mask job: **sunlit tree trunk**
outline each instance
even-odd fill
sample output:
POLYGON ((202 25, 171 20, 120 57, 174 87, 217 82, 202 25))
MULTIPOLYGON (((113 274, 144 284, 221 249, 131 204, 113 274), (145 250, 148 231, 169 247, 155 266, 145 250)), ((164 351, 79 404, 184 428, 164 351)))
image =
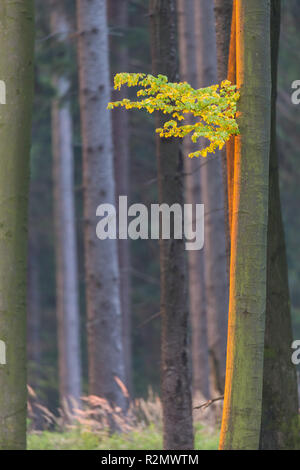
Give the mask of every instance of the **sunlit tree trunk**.
MULTIPOLYGON (((213 156, 209 156, 203 163, 201 170, 201 191, 202 201, 205 206, 205 242, 204 246, 205 264, 205 282, 208 340, 212 389, 221 395, 224 391, 227 326, 228 302, 228 282, 226 252, 225 224, 224 198, 222 172, 222 166, 220 152, 216 152, 213 156)), ((204 0, 195 3, 195 11, 198 79, 198 87, 206 87, 217 83, 217 63, 215 29, 213 3, 209 0, 204 0)))
MULTIPOLYGON (((73 136, 71 106, 69 97, 71 84, 66 70, 61 70, 62 65, 58 63, 58 71, 55 71, 55 62, 52 80, 56 96, 52 104, 52 141, 55 233, 56 269, 56 303, 58 334, 59 389, 61 405, 63 409, 65 404, 78 406, 81 393, 81 369, 80 346, 80 320, 79 307, 77 250, 74 191, 74 169, 73 136)), ((60 0, 50 0, 51 33, 55 39, 54 44, 66 50, 68 46, 68 36, 70 32, 70 27, 65 7, 60 0)), ((68 56, 64 52, 64 57, 68 56)))
MULTIPOLYGON (((193 438, 192 407, 189 365, 188 342, 188 316, 186 284, 185 249, 184 240, 164 240, 160 239, 161 298, 162 334, 162 355, 161 359, 163 422, 164 449, 184 450, 193 448, 193 438)), ((170 81, 178 81, 176 38, 176 0, 150 0, 151 37, 153 73, 167 75, 170 81)), ((171 205, 175 203, 182 205, 184 201, 183 172, 183 162, 180 150, 180 144, 177 139, 161 139, 157 136, 157 149, 159 202, 171 205)), ((156 121, 157 126, 161 127, 166 119, 164 115, 158 113, 156 121)))
POLYGON ((291 345, 293 340, 292 329, 285 242, 281 210, 278 171, 278 162, 276 128, 277 71, 280 28, 280 10, 281 4, 280 0, 271 0, 271 44, 272 78, 271 142, 270 157, 270 178, 269 201, 267 284, 266 324, 265 337, 264 371, 261 440, 261 448, 269 450, 279 450, 299 448, 298 405, 297 382, 295 366, 291 363, 291 345))
POLYGON ((89 368, 89 392, 107 399, 111 402, 124 408, 126 404, 122 391, 115 379, 116 377, 125 383, 125 370, 123 350, 119 282, 118 249, 117 241, 111 239, 99 240, 96 235, 96 227, 99 220, 96 216, 96 208, 103 203, 115 204, 115 190, 111 120, 107 105, 110 100, 110 80, 108 54, 108 41, 106 0, 77 0, 78 48, 81 124, 83 144, 84 227, 85 268, 87 309, 87 325, 89 368))
POLYGON ((239 118, 240 136, 236 139, 235 156, 235 167, 231 250, 229 324, 225 397, 220 445, 220 449, 259 449, 262 407, 263 365, 266 300, 267 258, 267 235, 268 209, 271 97, 270 19, 270 0, 238 0, 236 7, 237 35, 237 84, 241 94, 239 105, 239 118))
MULTIPOLYGON (((124 350, 126 386, 131 393, 132 391, 132 371, 131 316, 131 290, 130 281, 131 277, 130 268, 130 243, 127 239, 118 241, 119 260, 120 272, 120 291, 121 299, 123 346, 124 350)), ((130 198, 130 180, 129 176, 130 172, 129 135, 129 120, 128 111, 116 108, 112 116, 114 145, 114 157, 116 184, 116 201, 121 196, 126 195, 130 198)), ((127 0, 115 0, 108 3, 110 21, 113 27, 111 35, 111 42, 112 70, 114 74, 120 72, 128 72, 129 62, 128 45, 124 37, 129 27, 128 17, 129 9, 129 5, 127 0)), ((123 87, 120 91, 116 92, 116 99, 120 100, 128 97, 127 87, 123 87)))
POLYGON ((6 364, 0 365, 0 450, 17 450, 26 448, 26 414, 27 410, 26 375, 26 341, 27 241, 27 223, 29 180, 29 162, 33 80, 34 9, 33 1, 17 2, 10 0, 2 0, 0 6, 0 78, 6 83, 6 104, 0 106, 0 340, 6 344, 6 364))

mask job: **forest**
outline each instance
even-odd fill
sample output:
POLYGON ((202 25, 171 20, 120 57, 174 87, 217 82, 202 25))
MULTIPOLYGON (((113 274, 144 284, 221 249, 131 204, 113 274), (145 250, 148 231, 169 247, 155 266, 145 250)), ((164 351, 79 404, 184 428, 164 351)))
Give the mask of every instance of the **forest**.
POLYGON ((67 0, 0 0, 0 450, 95 450, 100 452, 148 451, 255 450, 300 450, 300 327, 299 166, 297 162, 300 121, 300 1, 294 0, 67 0))

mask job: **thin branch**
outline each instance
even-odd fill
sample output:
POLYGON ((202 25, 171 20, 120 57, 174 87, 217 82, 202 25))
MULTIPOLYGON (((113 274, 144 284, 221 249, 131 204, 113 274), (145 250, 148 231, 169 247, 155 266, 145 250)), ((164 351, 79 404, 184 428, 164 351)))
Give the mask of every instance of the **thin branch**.
POLYGON ((192 408, 196 410, 197 409, 205 409, 212 405, 214 403, 218 401, 220 401, 224 399, 224 395, 221 396, 207 401, 199 406, 192 408))

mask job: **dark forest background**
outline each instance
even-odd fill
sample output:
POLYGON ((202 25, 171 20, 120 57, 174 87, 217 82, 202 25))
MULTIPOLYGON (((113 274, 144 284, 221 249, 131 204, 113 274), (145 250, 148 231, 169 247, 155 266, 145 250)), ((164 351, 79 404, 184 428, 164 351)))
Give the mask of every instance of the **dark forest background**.
MULTIPOLYGON (((55 93, 51 84, 51 73, 63 66, 71 73, 72 87, 70 92, 72 101, 74 132, 76 211, 79 264, 80 299, 83 376, 83 393, 87 395, 87 357, 85 339, 85 299, 83 265, 82 214, 81 148, 76 55, 75 45, 67 54, 54 45, 49 29, 49 13, 44 0, 37 0, 36 74, 31 177, 30 210, 29 323, 28 327, 29 343, 29 383, 36 391, 40 400, 53 411, 59 405, 58 384, 55 277, 54 230, 51 134, 51 101, 55 93)), ((298 0, 283 0, 279 71, 278 124, 281 191, 287 246, 294 331, 295 338, 300 338, 300 292, 299 288, 300 270, 300 247, 299 242, 300 222, 299 213, 300 187, 299 183, 300 169, 298 158, 299 141, 300 107, 291 105, 291 83, 300 76, 300 37, 297 31, 300 18, 300 5, 298 0)), ((160 358, 159 278, 159 247, 156 241, 131 241, 131 278, 133 374, 134 396, 147 396, 150 388, 159 392, 160 358)), ((146 114, 131 112, 130 116, 130 203, 139 202, 148 205, 157 201, 157 194, 154 125, 153 117, 146 114)), ((130 0, 129 5, 129 29, 121 29, 109 21, 110 38, 116 48, 129 47, 129 70, 120 70, 115 57, 111 54, 111 74, 127 71, 151 73, 151 63, 149 37, 148 2, 144 0, 130 0)), ((74 17, 73 2, 69 0, 70 18, 74 17)))

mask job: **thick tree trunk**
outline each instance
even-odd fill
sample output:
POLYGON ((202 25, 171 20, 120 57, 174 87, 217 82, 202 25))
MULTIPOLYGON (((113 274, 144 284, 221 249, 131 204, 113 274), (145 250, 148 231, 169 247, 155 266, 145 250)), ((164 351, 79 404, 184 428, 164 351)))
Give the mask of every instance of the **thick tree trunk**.
POLYGON ((26 331, 27 223, 29 180, 29 163, 33 78, 34 12, 33 2, 29 0, 25 2, 17 2, 10 0, 2 0, 0 7, 0 78, 6 83, 6 105, 0 105, 0 300, 0 340, 6 343, 6 364, 0 365, 0 449, 18 450, 26 448, 26 414, 27 410, 26 375, 26 331))
POLYGON ((261 440, 261 448, 269 450, 295 449, 299 445, 298 412, 298 402, 296 370, 291 361, 291 346, 293 339, 292 332, 285 241, 281 211, 278 170, 278 160, 276 136, 276 111, 278 55, 280 28, 280 0, 271 0, 271 48, 272 70, 272 110, 271 133, 269 206, 268 237, 267 294, 265 344, 261 440))
MULTIPOLYGON (((161 294, 162 338, 162 392, 164 448, 178 450, 193 449, 192 403, 191 396, 188 345, 188 314, 186 285, 185 252, 184 240, 164 240, 160 239, 161 294)), ((176 81, 178 77, 176 54, 176 5, 175 0, 150 0, 151 35, 153 68, 153 73, 167 75, 170 81, 176 81)), ((172 139, 161 139, 157 137, 157 150, 159 197, 159 202, 171 205, 175 203, 183 204, 183 163, 178 140, 172 139)), ((157 126, 161 128, 166 118, 160 113, 157 117, 157 126)))
POLYGON ((109 239, 99 241, 96 236, 97 217, 96 212, 97 206, 103 203, 115 204, 115 189, 113 165, 113 154, 111 121, 107 105, 110 100, 110 82, 108 56, 108 36, 105 0, 77 0, 78 47, 81 123, 83 143, 84 226, 87 316, 88 351, 89 363, 89 393, 101 396, 111 402, 124 408, 126 406, 125 399, 115 377, 125 383, 125 372, 122 335, 119 282, 118 249, 117 241, 109 239))
MULTIPOLYGON (((67 404, 72 407, 75 403, 79 404, 81 392, 80 324, 78 285, 78 273, 75 210, 74 191, 74 165, 72 121, 69 97, 71 83, 66 72, 54 72, 52 80, 57 96, 52 102, 52 142, 53 164, 54 210, 55 224, 56 276, 56 303, 58 334, 59 385, 60 399, 62 409, 67 404)), ((50 4, 51 10, 51 33, 56 37, 56 44, 66 48, 70 27, 65 9, 61 0, 51 0, 50 4)))
POLYGON ((271 94, 270 25, 270 0, 239 0, 236 5, 237 37, 237 84, 241 94, 239 105, 239 123, 241 135, 236 139, 232 237, 231 242, 231 259, 229 325, 225 397, 220 445, 220 449, 258 449, 260 436, 262 404, 263 366, 266 299, 267 241, 269 173, 271 94))
MULTIPOLYGON (((205 296, 204 269, 204 250, 198 251, 188 251, 189 299, 192 333, 193 392, 196 396, 199 392, 206 398, 210 398, 209 383, 209 369, 205 296)), ((197 75, 196 57, 198 52, 196 48, 194 14, 195 16, 195 0, 177 0, 179 40, 180 64, 180 68, 181 80, 189 82, 193 87, 197 87, 198 80, 197 75)), ((197 150, 197 145, 192 143, 189 135, 183 142, 186 196, 186 202, 193 205, 201 203, 201 195, 200 178, 201 166, 198 160, 187 158, 190 153, 197 150)))
MULTIPOLYGON (((123 333, 123 343, 125 362, 125 368, 126 386, 132 396, 132 365, 131 322, 131 304, 130 243, 127 239, 118 241, 119 262, 120 270, 120 287, 123 333)), ((114 162, 116 181, 116 200, 123 195, 130 196, 129 171, 130 160, 129 147, 129 118, 127 110, 116 108, 112 116, 114 144, 114 162)), ((129 7, 128 0, 115 0, 109 3, 109 17, 114 30, 119 35, 112 35, 111 39, 112 53, 112 68, 113 74, 120 72, 127 72, 129 67, 129 61, 128 46, 124 40, 124 32, 129 28, 128 15, 128 11, 129 7)), ((121 91, 116 92, 116 100, 127 98, 128 94, 126 87, 122 87, 121 91)))
MULTIPOLYGON (((212 389, 219 394, 224 392, 225 380, 226 339, 227 335, 228 295, 228 284, 226 252, 225 225, 224 200, 221 157, 219 151, 213 156, 208 157, 201 169, 201 189, 202 201, 205 206, 205 243, 204 247, 205 263, 205 282, 208 337, 212 389)), ((215 31, 213 4, 210 0, 203 0, 195 4, 195 14, 197 42, 198 87, 205 87, 215 84, 217 80, 217 65, 215 31)))

